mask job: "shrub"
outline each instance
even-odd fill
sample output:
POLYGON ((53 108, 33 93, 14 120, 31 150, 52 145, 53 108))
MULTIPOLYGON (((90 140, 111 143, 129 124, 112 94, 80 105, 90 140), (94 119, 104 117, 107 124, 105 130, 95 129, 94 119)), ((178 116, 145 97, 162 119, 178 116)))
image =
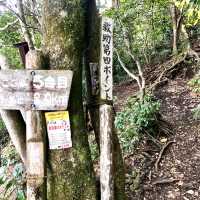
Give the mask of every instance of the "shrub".
POLYGON ((157 115, 160 109, 160 103, 151 96, 147 95, 146 95, 143 102, 140 102, 138 98, 134 97, 129 98, 124 108, 124 110, 118 113, 117 114, 115 122, 116 127, 119 131, 120 136, 120 140, 124 151, 129 153, 135 143, 140 139, 141 132, 146 131, 150 134, 154 134, 157 128, 157 115))
POLYGON ((188 82, 188 84, 194 93, 200 94, 200 76, 196 76, 188 82))
MULTIPOLYGON (((198 95, 200 95, 200 76, 198 76, 200 75, 196 76, 188 82, 189 87, 193 90, 192 91, 198 95)), ((197 107, 192 110, 193 116, 195 120, 199 120, 200 118, 200 103, 197 107)))
POLYGON ((0 176, 0 186, 2 190, 2 191, 0 195, 0 199, 8 199, 25 200, 25 190, 24 192, 25 186, 25 172, 23 164, 20 161, 19 157, 16 152, 13 146, 11 145, 7 145, 2 151, 1 159, 0 176))
POLYGON ((193 118, 196 120, 200 120, 200 103, 197 107, 192 110, 193 114, 193 118))
POLYGON ((2 119, 0 117, 0 147, 2 148, 6 146, 8 144, 9 138, 8 132, 4 123, 2 119))

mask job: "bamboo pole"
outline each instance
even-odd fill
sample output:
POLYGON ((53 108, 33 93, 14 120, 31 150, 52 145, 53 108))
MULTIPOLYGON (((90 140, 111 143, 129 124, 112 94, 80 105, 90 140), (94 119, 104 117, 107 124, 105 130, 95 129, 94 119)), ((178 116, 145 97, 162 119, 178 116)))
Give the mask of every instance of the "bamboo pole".
MULTIPOLYGON (((27 112, 26 110, 26 134, 27 156, 27 200, 46 200, 46 183, 45 158, 45 130, 43 127, 42 122, 43 120, 41 111, 32 110, 28 110, 27 112)), ((42 56, 39 52, 32 50, 27 53, 26 58, 26 69, 33 69, 32 74, 34 77, 34 70, 36 70, 40 68, 42 68, 42 56)), ((34 105, 31 106, 34 108, 34 105)))

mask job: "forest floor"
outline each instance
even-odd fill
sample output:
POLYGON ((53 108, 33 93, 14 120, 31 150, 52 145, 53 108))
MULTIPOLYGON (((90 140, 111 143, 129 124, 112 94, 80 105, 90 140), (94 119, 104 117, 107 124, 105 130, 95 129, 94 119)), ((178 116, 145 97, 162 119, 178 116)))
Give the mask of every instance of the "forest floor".
MULTIPOLYGON (((165 138, 161 137, 156 139, 162 144, 162 147, 160 148, 145 139, 139 143, 137 147, 133 151, 131 155, 126 155, 124 159, 126 168, 126 189, 128 200, 195 200, 200 199, 200 125, 199 121, 194 121, 192 113, 192 109, 196 107, 200 102, 200 98, 192 93, 187 85, 188 80, 182 77, 176 77, 175 79, 171 80, 165 85, 157 89, 155 93, 156 98, 160 100, 161 104, 161 113, 163 118, 170 123, 170 127, 173 133, 171 136, 165 138)), ((114 90, 117 97, 116 111, 118 111, 123 105, 125 101, 129 96, 133 95, 137 88, 135 84, 131 83, 117 85, 114 90)))

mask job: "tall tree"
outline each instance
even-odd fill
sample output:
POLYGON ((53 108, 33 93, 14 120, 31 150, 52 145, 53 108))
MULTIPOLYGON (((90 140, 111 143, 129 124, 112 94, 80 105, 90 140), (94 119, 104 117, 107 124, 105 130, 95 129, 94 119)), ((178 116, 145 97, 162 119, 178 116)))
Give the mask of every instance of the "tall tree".
POLYGON ((96 199, 96 190, 93 171, 88 142, 87 133, 85 127, 82 103, 82 59, 84 44, 85 16, 85 0, 60 0, 56 1, 52 0, 44 0, 43 16, 44 46, 43 51, 49 61, 49 67, 52 69, 68 69, 73 71, 74 73, 70 97, 69 104, 69 110, 71 125, 73 148, 66 150, 49 150, 49 164, 50 174, 49 179, 51 187, 51 192, 48 199, 65 200, 63 199, 71 200, 78 199, 76 200, 96 199))

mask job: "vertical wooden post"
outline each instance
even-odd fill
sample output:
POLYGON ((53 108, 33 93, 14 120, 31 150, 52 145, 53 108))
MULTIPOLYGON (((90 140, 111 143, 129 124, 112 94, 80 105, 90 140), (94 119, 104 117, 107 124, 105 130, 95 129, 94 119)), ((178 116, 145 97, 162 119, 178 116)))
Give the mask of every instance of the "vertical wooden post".
MULTIPOLYGON (((101 200, 114 200, 114 188, 113 167, 113 147, 112 143, 113 133, 113 108, 112 104, 113 96, 112 90, 113 90, 113 35, 113 23, 112 19, 106 17, 102 17, 101 30, 101 36, 100 67, 100 100, 105 103, 101 103, 100 108, 100 174, 101 196, 101 200)), ((103 5, 105 9, 110 7, 112 4, 112 0, 107 1, 108 5, 107 4, 103 5)))
MULTIPOLYGON (((45 134, 44 136, 45 130, 42 124, 42 115, 41 111, 29 110, 27 111, 26 112, 26 133, 27 155, 27 200, 46 200, 46 184, 45 159, 45 134)), ((31 75, 34 76, 34 70, 36 70, 42 67, 42 57, 41 53, 33 50, 32 50, 27 53, 26 58, 26 69, 32 69, 31 75)), ((31 106, 34 108, 34 105, 31 106)))
POLYGON ((114 188, 113 169, 113 152, 112 143, 113 123, 113 109, 111 105, 106 105, 106 104, 100 106, 100 174, 101 194, 101 200, 114 200, 114 188))

